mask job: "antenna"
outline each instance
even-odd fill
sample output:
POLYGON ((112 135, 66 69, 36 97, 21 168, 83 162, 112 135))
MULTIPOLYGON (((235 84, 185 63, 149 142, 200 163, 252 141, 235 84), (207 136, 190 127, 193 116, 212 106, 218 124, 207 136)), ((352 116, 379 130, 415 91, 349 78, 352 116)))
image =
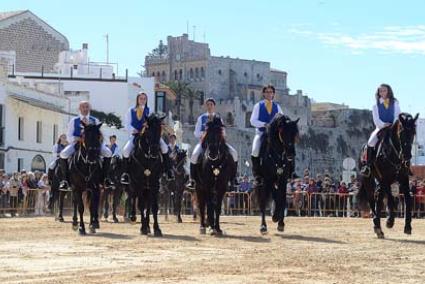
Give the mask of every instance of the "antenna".
POLYGON ((109 35, 107 34, 105 35, 106 43, 106 63, 109 64, 109 35))
POLYGON ((193 41, 195 41, 196 37, 196 25, 194 25, 193 28, 193 41))
POLYGON ((187 29, 187 35, 189 35, 189 22, 187 19, 186 23, 187 29))

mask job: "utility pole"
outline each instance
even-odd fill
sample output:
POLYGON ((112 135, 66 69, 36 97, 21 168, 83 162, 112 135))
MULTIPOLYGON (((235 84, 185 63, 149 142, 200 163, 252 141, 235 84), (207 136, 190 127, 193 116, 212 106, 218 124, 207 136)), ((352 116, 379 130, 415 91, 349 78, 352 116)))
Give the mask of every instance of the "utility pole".
POLYGON ((109 64, 109 35, 107 34, 105 35, 106 43, 106 63, 109 64))

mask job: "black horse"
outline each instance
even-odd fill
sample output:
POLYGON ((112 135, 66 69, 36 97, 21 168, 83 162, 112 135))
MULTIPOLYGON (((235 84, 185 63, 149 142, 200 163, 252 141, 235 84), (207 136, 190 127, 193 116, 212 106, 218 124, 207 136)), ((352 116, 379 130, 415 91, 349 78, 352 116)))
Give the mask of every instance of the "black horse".
POLYGON ((117 212, 117 207, 119 206, 124 189, 124 185, 121 184, 120 179, 123 171, 122 164, 122 160, 117 156, 112 157, 108 175, 111 178, 113 185, 112 187, 105 187, 103 194, 103 216, 106 221, 109 215, 110 200, 112 196, 112 215, 114 224, 119 222, 116 214, 117 212))
POLYGON ((54 169, 48 171, 48 179, 50 187, 50 190, 48 204, 48 208, 52 213, 56 215, 55 220, 60 222, 64 222, 63 213, 64 201, 65 195, 66 197, 67 192, 59 190, 60 179, 59 168, 57 164, 54 169))
POLYGON ((295 148, 295 143, 299 136, 299 132, 297 124, 299 119, 293 121, 288 117, 281 114, 277 114, 267 127, 262 139, 260 154, 260 175, 262 182, 256 185, 257 196, 262 217, 261 221, 260 232, 263 234, 267 233, 267 226, 265 218, 266 210, 266 206, 269 200, 271 194, 275 205, 273 212, 272 221, 278 223, 277 231, 284 231, 284 213, 286 205, 286 193, 287 181, 292 173, 291 163, 294 161, 296 153, 295 148))
POLYGON ((236 165, 230 153, 224 138, 223 130, 224 126, 219 116, 214 116, 212 120, 207 122, 205 135, 202 141, 203 152, 200 156, 200 160, 197 164, 194 179, 196 183, 196 191, 200 213, 200 234, 206 234, 205 211, 205 206, 207 210, 208 225, 211 235, 222 235, 219 219, 220 218, 222 202, 224 195, 228 188, 228 183, 236 175, 236 165))
POLYGON ((100 190, 99 183, 100 185, 103 175, 100 157, 101 143, 101 134, 100 130, 101 124, 97 125, 87 124, 82 123, 83 128, 83 134, 75 152, 71 157, 71 160, 69 164, 70 172, 70 179, 73 197, 74 213, 72 226, 74 230, 80 229, 79 230, 80 235, 85 235, 86 233, 83 217, 84 211, 83 192, 86 192, 89 203, 90 215, 90 219, 89 228, 91 233, 95 233, 97 228, 99 228, 98 213, 100 190), (77 207, 79 214, 79 225, 78 227, 77 207))
MULTIPOLYGON (((378 238, 384 238, 384 234, 381 228, 380 220, 383 203, 384 195, 387 196, 388 211, 386 224, 387 228, 392 228, 394 224, 394 199, 391 193, 391 184, 398 181, 400 192, 404 195, 405 209, 405 219, 404 234, 411 234, 412 230, 411 224, 412 214, 412 199, 409 188, 410 163, 412 146, 416 131, 416 123, 419 113, 414 118, 409 114, 405 113, 401 113, 395 123, 391 126, 382 130, 379 136, 382 138, 377 147, 375 158, 372 162, 371 176, 361 176, 361 186, 359 192, 359 200, 362 207, 365 208, 369 205, 373 213, 373 217, 374 231, 378 238)), ((360 160, 360 167, 362 162, 360 160)))
POLYGON ((160 140, 161 136, 162 122, 165 116, 160 117, 157 113, 152 113, 146 120, 146 124, 140 134, 135 136, 134 141, 135 147, 129 161, 130 183, 129 189, 130 199, 130 222, 136 222, 136 212, 135 208, 136 202, 136 197, 141 216, 141 234, 146 235, 150 233, 149 218, 150 212, 152 209, 154 236, 160 237, 162 234, 158 222, 158 208, 159 180, 165 169, 165 160, 167 157, 163 156, 160 150, 160 140))
POLYGON ((168 180, 165 174, 161 179, 161 190, 160 191, 162 196, 161 200, 162 205, 164 208, 167 221, 169 207, 171 207, 178 223, 182 223, 181 213, 183 194, 188 177, 184 167, 187 159, 187 150, 178 149, 175 153, 171 158, 175 180, 168 180))

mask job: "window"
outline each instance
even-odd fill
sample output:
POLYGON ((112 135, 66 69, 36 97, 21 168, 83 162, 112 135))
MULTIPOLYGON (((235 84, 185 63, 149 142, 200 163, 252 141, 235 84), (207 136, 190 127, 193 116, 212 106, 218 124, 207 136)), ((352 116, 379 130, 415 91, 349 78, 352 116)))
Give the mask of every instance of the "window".
POLYGON ((201 78, 205 78, 205 72, 203 67, 202 66, 200 70, 201 74, 201 78))
POLYGON ((46 163, 44 159, 41 155, 37 155, 32 159, 31 166, 31 171, 36 171, 45 172, 46 170, 46 163))
POLYGON ((158 70, 156 78, 157 77, 159 80, 160 78, 160 72, 158 70))
POLYGON ((19 117, 18 120, 18 139, 19 141, 23 141, 24 137, 24 119, 23 117, 19 117))
POLYGON ((42 123, 41 121, 37 121, 36 124, 36 142, 38 143, 42 143, 42 123))
POLYGON ((255 95, 254 91, 252 91, 250 92, 250 96, 249 100, 253 102, 255 102, 255 95))
POLYGON ((220 75, 222 75, 222 70, 220 68, 218 71, 219 76, 220 75))
POLYGON ((155 77, 155 72, 152 72, 152 77, 155 77))
POLYGON ((174 70, 174 80, 178 80, 178 74, 177 70, 174 70))
POLYGON ((182 80, 183 78, 183 71, 181 68, 179 71, 179 80, 182 80))
POLYGON ((0 169, 4 169, 5 163, 5 155, 4 153, 0 153, 0 169))
POLYGON ((17 163, 17 171, 20 172, 23 168, 24 170, 24 162, 23 158, 18 158, 17 163))
POLYGON ((166 75, 165 71, 162 71, 161 80, 162 81, 166 81, 166 75))
POLYGON ((3 113, 3 105, 0 104, 0 146, 4 145, 4 130, 3 113))
POLYGON ((244 72, 244 77, 248 77, 248 73, 246 72, 244 72))
POLYGON ((53 143, 52 143, 53 145, 57 143, 56 142, 58 138, 58 126, 57 124, 53 124, 53 143))
POLYGON ((199 68, 196 67, 195 70, 195 78, 199 78, 199 68))
POLYGON ((200 91, 199 94, 199 100, 201 106, 202 104, 203 106, 204 102, 205 97, 204 92, 200 91))
POLYGON ((189 74, 189 78, 192 79, 194 75, 193 73, 193 69, 191 67, 189 74))
POLYGON ((165 105, 165 92, 155 92, 155 112, 160 112, 164 113, 166 112, 165 105))

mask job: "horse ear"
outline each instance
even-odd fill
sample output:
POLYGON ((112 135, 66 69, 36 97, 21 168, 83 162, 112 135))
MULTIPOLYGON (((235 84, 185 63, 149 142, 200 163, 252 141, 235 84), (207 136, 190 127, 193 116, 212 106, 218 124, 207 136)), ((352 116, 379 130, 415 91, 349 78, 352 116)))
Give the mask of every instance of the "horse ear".
POLYGON ((405 122, 405 118, 404 113, 400 113, 398 117, 401 122, 404 123, 405 122))
POLYGON ((295 123, 296 124, 299 122, 300 118, 298 118, 294 121, 295 123))
POLYGON ((419 116, 419 113, 417 113, 414 118, 414 122, 416 122, 419 116))
POLYGON ((102 122, 98 124, 97 127, 99 129, 102 127, 103 123, 104 122, 102 122))

